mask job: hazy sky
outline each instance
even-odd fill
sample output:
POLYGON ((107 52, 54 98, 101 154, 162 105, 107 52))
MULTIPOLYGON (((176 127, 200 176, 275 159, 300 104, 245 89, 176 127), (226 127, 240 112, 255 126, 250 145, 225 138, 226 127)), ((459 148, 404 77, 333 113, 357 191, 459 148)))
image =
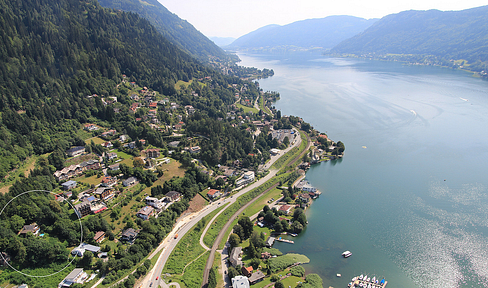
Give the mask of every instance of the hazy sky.
POLYGON ((308 0, 157 0, 172 12, 191 23, 198 30, 207 36, 232 37, 236 38, 269 24, 277 24, 282 25, 305 19, 320 18, 332 15, 348 15, 366 18, 380 18, 389 14, 396 13, 407 10, 426 10, 430 9, 449 10, 460 10, 487 5, 486 0, 399 0, 308 0))

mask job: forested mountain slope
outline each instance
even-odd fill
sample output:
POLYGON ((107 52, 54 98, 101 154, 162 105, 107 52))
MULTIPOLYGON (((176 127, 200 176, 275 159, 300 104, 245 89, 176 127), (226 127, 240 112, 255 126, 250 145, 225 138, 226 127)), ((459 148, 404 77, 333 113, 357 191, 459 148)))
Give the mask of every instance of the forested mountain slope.
MULTIPOLYGON (((96 0, 81 1, 73 0, 0 0, 0 149, 0 178, 30 155, 51 152, 57 149, 63 150, 80 141, 76 134, 81 125, 93 117, 121 127, 135 121, 133 116, 129 117, 124 113, 114 114, 113 106, 102 104, 100 97, 88 98, 92 94, 119 97, 119 102, 127 101, 127 95, 123 95, 115 86, 122 81, 122 74, 127 75, 127 79, 166 95, 176 95, 175 83, 179 80, 187 81, 193 78, 211 77, 216 85, 227 86, 224 76, 202 65, 163 37, 148 21, 135 14, 102 8, 96 0)), ((206 98, 213 104, 234 103, 234 94, 229 91, 216 95, 209 89, 206 98), (214 97, 220 101, 209 100, 214 97)), ((145 129, 151 135, 151 139, 161 138, 154 131, 145 129)))
POLYGON ((436 10, 422 11, 406 11, 396 14, 392 14, 384 17, 362 33, 344 41, 333 48, 332 52, 356 54, 365 54, 369 53, 384 54, 390 53, 397 54, 433 55, 447 59, 465 59, 472 63, 479 61, 484 62, 488 61, 488 6, 484 6, 460 11, 448 11, 444 12, 436 10))
POLYGON ((230 56, 226 54, 223 50, 196 29, 188 22, 180 18, 175 14, 171 12, 156 0, 138 1, 140 0, 98 0, 103 7, 118 9, 125 11, 130 11, 136 13, 150 21, 153 26, 166 38, 201 61, 206 62, 211 58, 216 57, 222 61, 230 60, 230 56))
POLYGON ((355 35, 365 30, 377 20, 373 19, 368 20, 361 18, 350 16, 330 16, 324 18, 299 21, 282 26, 276 25, 269 25, 240 37, 227 47, 233 49, 269 48, 274 47, 299 47, 304 48, 321 47, 326 49, 330 49, 342 41, 355 35))

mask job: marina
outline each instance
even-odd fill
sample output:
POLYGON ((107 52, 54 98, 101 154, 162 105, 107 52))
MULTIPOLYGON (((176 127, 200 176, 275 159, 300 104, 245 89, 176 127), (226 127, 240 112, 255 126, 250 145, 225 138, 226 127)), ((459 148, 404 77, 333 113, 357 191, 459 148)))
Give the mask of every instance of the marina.
POLYGON ((352 287, 371 288, 385 288, 388 282, 384 279, 380 280, 378 279, 374 276, 372 279, 366 275, 367 276, 363 276, 362 274, 359 276, 352 278, 352 282, 348 283, 348 287, 352 287))

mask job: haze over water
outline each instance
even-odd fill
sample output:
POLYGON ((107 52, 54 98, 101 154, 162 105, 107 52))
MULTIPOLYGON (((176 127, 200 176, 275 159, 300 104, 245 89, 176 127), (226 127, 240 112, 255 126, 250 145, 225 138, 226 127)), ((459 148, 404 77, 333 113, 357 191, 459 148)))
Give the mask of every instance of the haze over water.
POLYGON ((274 246, 282 251, 303 253, 311 259, 311 263, 305 266, 308 272, 318 273, 324 280, 324 287, 345 287, 352 277, 362 274, 386 278, 389 287, 488 287, 488 82, 473 77, 468 73, 435 67, 405 66, 400 63, 330 58, 306 52, 302 53, 275 55, 238 55, 243 60, 240 65, 274 69, 275 76, 259 81, 263 90, 279 91, 281 98, 275 105, 285 115, 298 115, 334 140, 345 142, 346 152, 344 159, 315 165, 307 173, 307 179, 323 193, 308 210, 309 225, 302 235, 293 239, 295 244, 278 243, 274 246), (349 250, 354 254, 348 259, 340 258, 343 250, 349 250))

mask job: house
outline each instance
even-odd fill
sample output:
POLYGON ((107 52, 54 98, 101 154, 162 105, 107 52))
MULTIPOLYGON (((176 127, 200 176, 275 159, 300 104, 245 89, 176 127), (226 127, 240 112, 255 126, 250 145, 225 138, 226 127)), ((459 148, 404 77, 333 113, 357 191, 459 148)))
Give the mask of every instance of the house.
POLYGON ((21 284, 21 285, 17 287, 19 288, 28 288, 30 287, 26 284, 21 284))
POLYGON ((261 281, 265 278, 265 274, 261 271, 258 270, 249 277, 248 278, 250 284, 252 285, 257 283, 261 281))
POLYGON ((74 205, 75 211, 76 215, 81 218, 87 215, 91 214, 91 205, 89 201, 84 201, 81 203, 74 205))
POLYGON ((114 198, 113 189, 109 187, 99 187, 95 190, 94 195, 100 200, 108 200, 114 198))
POLYGON ((234 247, 231 252, 229 259, 229 260, 233 267, 240 266, 242 266, 241 253, 242 255, 242 247, 234 247))
POLYGON ((135 240, 139 232, 132 228, 127 228, 121 235, 121 240, 123 241, 127 241, 131 243, 135 240))
POLYGON ((250 288, 250 286, 248 278, 245 276, 239 275, 233 278, 232 279, 232 288, 250 288))
POLYGON ((94 254, 94 255, 98 253, 101 249, 101 248, 97 246, 84 243, 81 243, 78 247, 72 250, 71 253, 72 255, 76 255, 80 257, 82 257, 85 252, 88 251, 94 254))
POLYGON ((123 143, 124 142, 126 142, 129 138, 129 136, 127 135, 122 135, 120 136, 119 137, 119 141, 123 143))
POLYGON ((282 205, 279 209, 279 211, 283 211, 287 216, 290 212, 292 207, 291 205, 282 205))
POLYGON ((173 141, 169 143, 168 142, 168 146, 172 147, 173 148, 179 147, 178 146, 180 142, 181 141, 173 141))
POLYGON ((117 178, 115 177, 110 176, 107 176, 103 177, 100 185, 106 187, 112 187, 116 185, 117 183, 117 178))
POLYGON ((158 158, 160 155, 160 150, 158 149, 149 149, 145 150, 146 157, 151 158, 158 158))
POLYGON ((270 248, 274 245, 275 239, 275 237, 269 237, 266 241, 266 247, 270 248))
POLYGON ((244 186, 254 181, 255 175, 253 171, 248 171, 243 174, 242 178, 238 179, 236 182, 236 186, 239 187, 244 186))
POLYGON ((117 158, 118 156, 116 153, 112 152, 110 153, 106 153, 106 157, 109 161, 117 158))
POLYGON ((195 154, 200 152, 201 150, 202 149, 198 146, 193 146, 195 147, 190 147, 189 151, 190 151, 191 154, 195 154))
POLYGON ((150 206, 145 206, 138 211, 136 215, 137 216, 142 219, 144 220, 148 220, 149 218, 150 217, 154 215, 154 208, 150 206))
POLYGON ((153 102, 149 104, 149 107, 155 109, 153 108, 157 108, 157 102, 153 102))
POLYGON ((97 243, 101 243, 105 238, 105 232, 103 231, 100 231, 96 232, 96 233, 94 237, 95 242, 97 243))
POLYGON ((69 190, 76 187, 77 186, 77 182, 72 180, 70 180, 60 185, 62 186, 64 190, 69 190))
POLYGON ((29 225, 24 225, 22 229, 18 232, 18 235, 32 233, 32 234, 37 236, 40 230, 40 229, 36 223, 33 223, 29 225))
POLYGON ((119 170, 120 168, 120 163, 115 163, 117 164, 110 165, 109 168, 111 170, 116 171, 114 170, 119 170))
POLYGON ((302 194, 301 194, 298 196, 300 200, 304 203, 308 203, 310 201, 311 197, 308 193, 304 193, 302 194))
POLYGON ((129 177, 129 178, 123 181, 122 183, 124 187, 126 187, 134 185, 137 183, 138 183, 138 179, 135 177, 129 177))
POLYGON ((95 170, 100 169, 100 164, 98 160, 94 160, 93 159, 83 162, 80 164, 79 165, 82 170, 82 171, 91 170, 95 170))
POLYGON ((165 195, 166 197, 169 201, 173 201, 174 202, 179 201, 179 200, 181 197, 182 196, 181 193, 175 191, 171 191, 169 192, 165 195))
POLYGON ((279 154, 280 150, 278 149, 273 148, 271 149, 270 150, 271 155, 273 155, 274 156, 279 154))
POLYGON ((113 144, 110 142, 104 142, 102 145, 103 147, 108 148, 108 149, 113 148, 113 144))
POLYGON ((220 197, 221 195, 220 191, 215 189, 210 189, 207 194, 208 197, 212 200, 213 200, 220 197))
POLYGON ((251 276, 253 271, 253 267, 251 266, 247 267, 243 266, 242 268, 241 266, 241 272, 244 276, 249 277, 251 276))
POLYGON ((66 180, 73 177, 80 175, 83 173, 83 168, 79 165, 71 165, 68 167, 66 167, 53 173, 53 174, 57 181, 61 181, 66 180))
POLYGON ((261 259, 262 259, 266 260, 271 258, 272 257, 271 253, 267 252, 262 252, 261 255, 261 259))
POLYGON ((132 149, 136 148, 136 144, 135 141, 132 141, 132 142, 124 144, 123 147, 126 148, 132 149))
POLYGON ((85 154, 85 147, 83 146, 75 146, 77 147, 73 147, 67 150, 66 153, 67 153, 69 157, 75 157, 83 154, 84 152, 85 154))
POLYGON ((117 132, 117 131, 112 129, 110 130, 109 130, 105 132, 103 132, 100 136, 105 138, 114 136, 117 132))
POLYGON ((146 205, 151 206, 157 209, 163 209, 165 204, 163 200, 165 199, 159 199, 155 197, 146 196, 148 197, 145 198, 146 204, 146 205))
POLYGON ((100 128, 93 124, 87 123, 85 124, 84 125, 84 130, 89 131, 94 131, 100 129, 100 128))
POLYGON ((72 272, 65 277, 58 285, 58 288, 70 287, 73 283, 78 283, 82 284, 84 281, 88 276, 83 270, 82 268, 75 268, 72 272))

